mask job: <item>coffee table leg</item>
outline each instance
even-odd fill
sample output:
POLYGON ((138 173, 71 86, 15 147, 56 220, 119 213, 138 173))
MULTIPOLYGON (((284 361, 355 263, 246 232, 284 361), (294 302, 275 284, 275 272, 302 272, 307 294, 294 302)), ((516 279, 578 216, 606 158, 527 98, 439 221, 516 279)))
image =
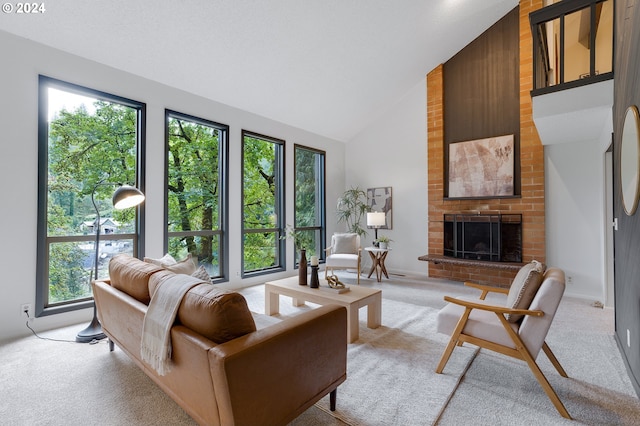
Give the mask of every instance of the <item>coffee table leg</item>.
POLYGON ((379 293, 372 302, 368 304, 367 309, 367 328, 378 328, 381 324, 381 296, 379 293))
POLYGON ((359 308, 354 304, 348 307, 347 330, 347 339, 349 343, 355 342, 359 337, 359 308))
POLYGON ((274 315, 279 313, 279 294, 271 291, 267 291, 265 295, 265 311, 266 315, 274 315))

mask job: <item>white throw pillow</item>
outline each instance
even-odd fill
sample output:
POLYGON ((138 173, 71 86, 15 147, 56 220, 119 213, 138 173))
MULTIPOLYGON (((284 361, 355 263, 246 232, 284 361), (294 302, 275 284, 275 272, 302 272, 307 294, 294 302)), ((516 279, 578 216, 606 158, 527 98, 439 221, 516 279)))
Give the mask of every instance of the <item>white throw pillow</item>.
POLYGON ((347 233, 343 234, 334 234, 334 248, 333 252, 337 254, 356 254, 358 249, 357 244, 357 234, 353 233, 347 233))
POLYGON ((143 258, 144 262, 151 263, 159 266, 166 267, 177 263, 175 259, 168 253, 161 258, 157 259, 146 257, 143 258))

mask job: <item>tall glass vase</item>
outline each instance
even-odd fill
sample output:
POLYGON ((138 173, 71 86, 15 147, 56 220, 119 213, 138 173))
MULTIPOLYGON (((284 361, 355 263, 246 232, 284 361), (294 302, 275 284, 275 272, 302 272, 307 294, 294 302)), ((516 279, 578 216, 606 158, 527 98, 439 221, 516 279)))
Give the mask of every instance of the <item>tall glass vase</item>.
POLYGON ((299 285, 307 285, 307 265, 306 252, 305 248, 300 250, 299 269, 299 285))

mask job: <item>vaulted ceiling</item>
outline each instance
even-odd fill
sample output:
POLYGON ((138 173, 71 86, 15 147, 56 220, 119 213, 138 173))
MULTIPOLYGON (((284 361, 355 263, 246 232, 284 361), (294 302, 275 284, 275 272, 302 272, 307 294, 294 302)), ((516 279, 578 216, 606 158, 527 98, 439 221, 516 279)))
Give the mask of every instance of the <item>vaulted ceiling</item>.
POLYGON ((338 140, 347 142, 373 121, 380 119, 386 110, 416 86, 432 68, 447 60, 518 4, 518 0, 184 0, 174 1, 142 0, 64 0, 44 3, 46 12, 32 15, 0 13, 0 29, 149 79, 281 122, 338 140))

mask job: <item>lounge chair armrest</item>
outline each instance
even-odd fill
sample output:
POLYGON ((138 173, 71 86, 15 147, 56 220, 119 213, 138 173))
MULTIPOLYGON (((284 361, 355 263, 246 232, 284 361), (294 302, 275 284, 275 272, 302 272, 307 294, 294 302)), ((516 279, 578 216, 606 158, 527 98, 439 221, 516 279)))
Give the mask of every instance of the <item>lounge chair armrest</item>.
POLYGON ((476 309, 502 314, 527 315, 540 317, 544 316, 544 312, 539 310, 516 309, 508 308, 508 307, 492 305, 481 301, 469 301, 448 296, 444 296, 444 300, 450 303, 453 303, 467 308, 476 309))
POLYGON ((487 294, 491 292, 495 293, 508 294, 509 292, 509 288, 498 287, 494 286, 485 285, 473 282, 465 281, 464 285, 478 289, 482 291, 480 298, 482 300, 484 300, 487 294))

